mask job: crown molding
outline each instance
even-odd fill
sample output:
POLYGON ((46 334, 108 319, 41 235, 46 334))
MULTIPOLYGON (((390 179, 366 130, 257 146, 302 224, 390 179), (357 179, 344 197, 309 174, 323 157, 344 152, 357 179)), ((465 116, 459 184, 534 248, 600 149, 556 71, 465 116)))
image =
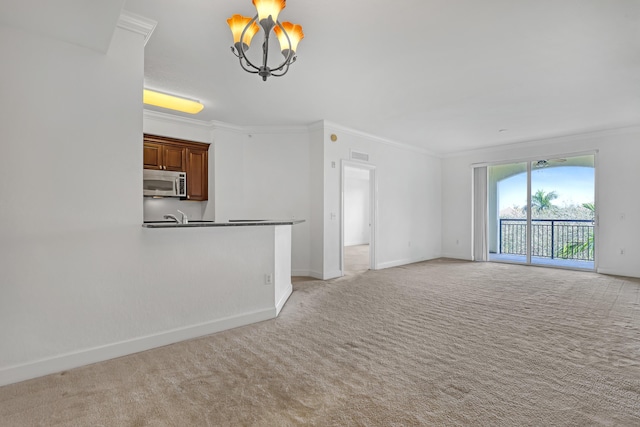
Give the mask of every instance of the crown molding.
POLYGON ((204 128, 211 131, 220 130, 244 134, 299 134, 308 132, 308 126, 279 126, 275 125, 265 126, 246 126, 233 124, 215 120, 209 121, 205 121, 167 113, 144 109, 143 116, 146 119, 158 120, 163 122, 204 128))
POLYGON ((282 126, 278 125, 250 126, 239 125, 215 120, 209 121, 204 121, 166 113, 148 110, 144 109, 143 114, 145 119, 159 120, 164 122, 184 125, 195 126, 213 131, 219 130, 242 134, 306 134, 312 131, 323 130, 327 128, 387 145, 400 149, 440 158, 441 156, 425 149, 411 145, 394 141, 350 128, 342 125, 324 120, 311 123, 307 125, 292 125, 282 126))
POLYGON ((515 150, 525 147, 529 148, 561 143, 566 143, 593 138, 599 138, 636 133, 640 133, 640 124, 635 123, 611 128, 588 130, 577 133, 568 134, 543 137, 532 139, 525 139, 503 144, 445 154, 441 155, 442 158, 453 158, 466 156, 488 154, 510 150, 515 150))
POLYGON ((175 115, 151 110, 143 109, 143 118, 161 121, 167 123, 179 124, 202 128, 211 129, 211 123, 206 121, 199 120, 175 115))
POLYGON ((289 125, 285 126, 275 125, 253 126, 247 126, 228 123, 214 120, 214 121, 209 122, 213 130, 222 130, 246 134, 293 134, 308 133, 308 126, 303 126, 289 125))
POLYGON ((309 129, 307 125, 288 125, 286 126, 250 126, 244 127, 245 132, 255 134, 295 134, 308 133, 309 129))
POLYGON ((144 39, 144 44, 145 46, 157 26, 157 22, 125 10, 123 10, 120 15, 117 25, 117 27, 139 34, 143 35, 144 39))
POLYGON ((319 120, 321 121, 314 122, 308 125, 308 129, 311 131, 315 131, 320 130, 324 131, 325 125, 325 121, 323 120, 319 120))
POLYGON ((342 132, 350 134, 350 135, 367 139, 397 148, 418 153, 440 158, 440 155, 429 150, 413 145, 392 140, 354 129, 335 123, 326 120, 319 122, 315 122, 308 127, 309 129, 316 128, 320 125, 342 132))
POLYGON ((245 127, 238 125, 233 124, 214 120, 208 122, 209 126, 214 130, 220 130, 232 132, 237 133, 245 133, 245 127))

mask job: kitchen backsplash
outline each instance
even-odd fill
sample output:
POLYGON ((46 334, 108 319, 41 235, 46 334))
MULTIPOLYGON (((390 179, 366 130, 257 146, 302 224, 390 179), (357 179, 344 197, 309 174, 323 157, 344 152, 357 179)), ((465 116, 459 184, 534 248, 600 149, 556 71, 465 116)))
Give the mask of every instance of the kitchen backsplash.
POLYGON ((179 218, 180 218, 180 214, 178 214, 177 210, 181 210, 187 215, 190 220, 203 220, 203 202, 185 201, 180 200, 177 198, 160 198, 144 197, 144 221, 159 221, 164 220, 163 216, 167 214, 172 214, 179 218))

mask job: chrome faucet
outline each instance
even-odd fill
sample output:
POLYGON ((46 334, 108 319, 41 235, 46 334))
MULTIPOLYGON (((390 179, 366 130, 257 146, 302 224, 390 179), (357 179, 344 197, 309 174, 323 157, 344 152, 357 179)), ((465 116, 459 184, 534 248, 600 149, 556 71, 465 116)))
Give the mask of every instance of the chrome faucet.
POLYGON ((171 214, 166 214, 164 215, 164 219, 171 219, 177 223, 180 224, 188 224, 188 218, 187 214, 186 214, 180 210, 176 211, 181 214, 181 220, 178 219, 175 215, 171 214))
POLYGON ((179 210, 176 211, 182 215, 182 224, 188 224, 188 219, 187 215, 183 212, 179 210))
POLYGON ((180 222, 175 215, 171 214, 166 214, 165 216, 164 214, 164 219, 171 219, 177 223, 181 223, 180 222))

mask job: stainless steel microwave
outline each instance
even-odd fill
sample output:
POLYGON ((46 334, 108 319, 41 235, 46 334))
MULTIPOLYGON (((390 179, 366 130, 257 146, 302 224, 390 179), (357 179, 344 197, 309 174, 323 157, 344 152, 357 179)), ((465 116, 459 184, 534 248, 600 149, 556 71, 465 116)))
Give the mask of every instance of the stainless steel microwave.
POLYGON ((154 170, 144 169, 143 176, 143 196, 169 197, 186 197, 186 173, 160 170, 154 170))

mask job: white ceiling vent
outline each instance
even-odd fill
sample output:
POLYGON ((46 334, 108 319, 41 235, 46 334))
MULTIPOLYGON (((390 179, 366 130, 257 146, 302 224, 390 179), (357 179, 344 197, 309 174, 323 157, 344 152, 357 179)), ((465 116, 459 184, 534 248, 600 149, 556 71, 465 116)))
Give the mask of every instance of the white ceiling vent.
POLYGON ((353 160, 357 160, 367 162, 369 161, 369 154, 352 150, 350 150, 350 159, 353 160))

